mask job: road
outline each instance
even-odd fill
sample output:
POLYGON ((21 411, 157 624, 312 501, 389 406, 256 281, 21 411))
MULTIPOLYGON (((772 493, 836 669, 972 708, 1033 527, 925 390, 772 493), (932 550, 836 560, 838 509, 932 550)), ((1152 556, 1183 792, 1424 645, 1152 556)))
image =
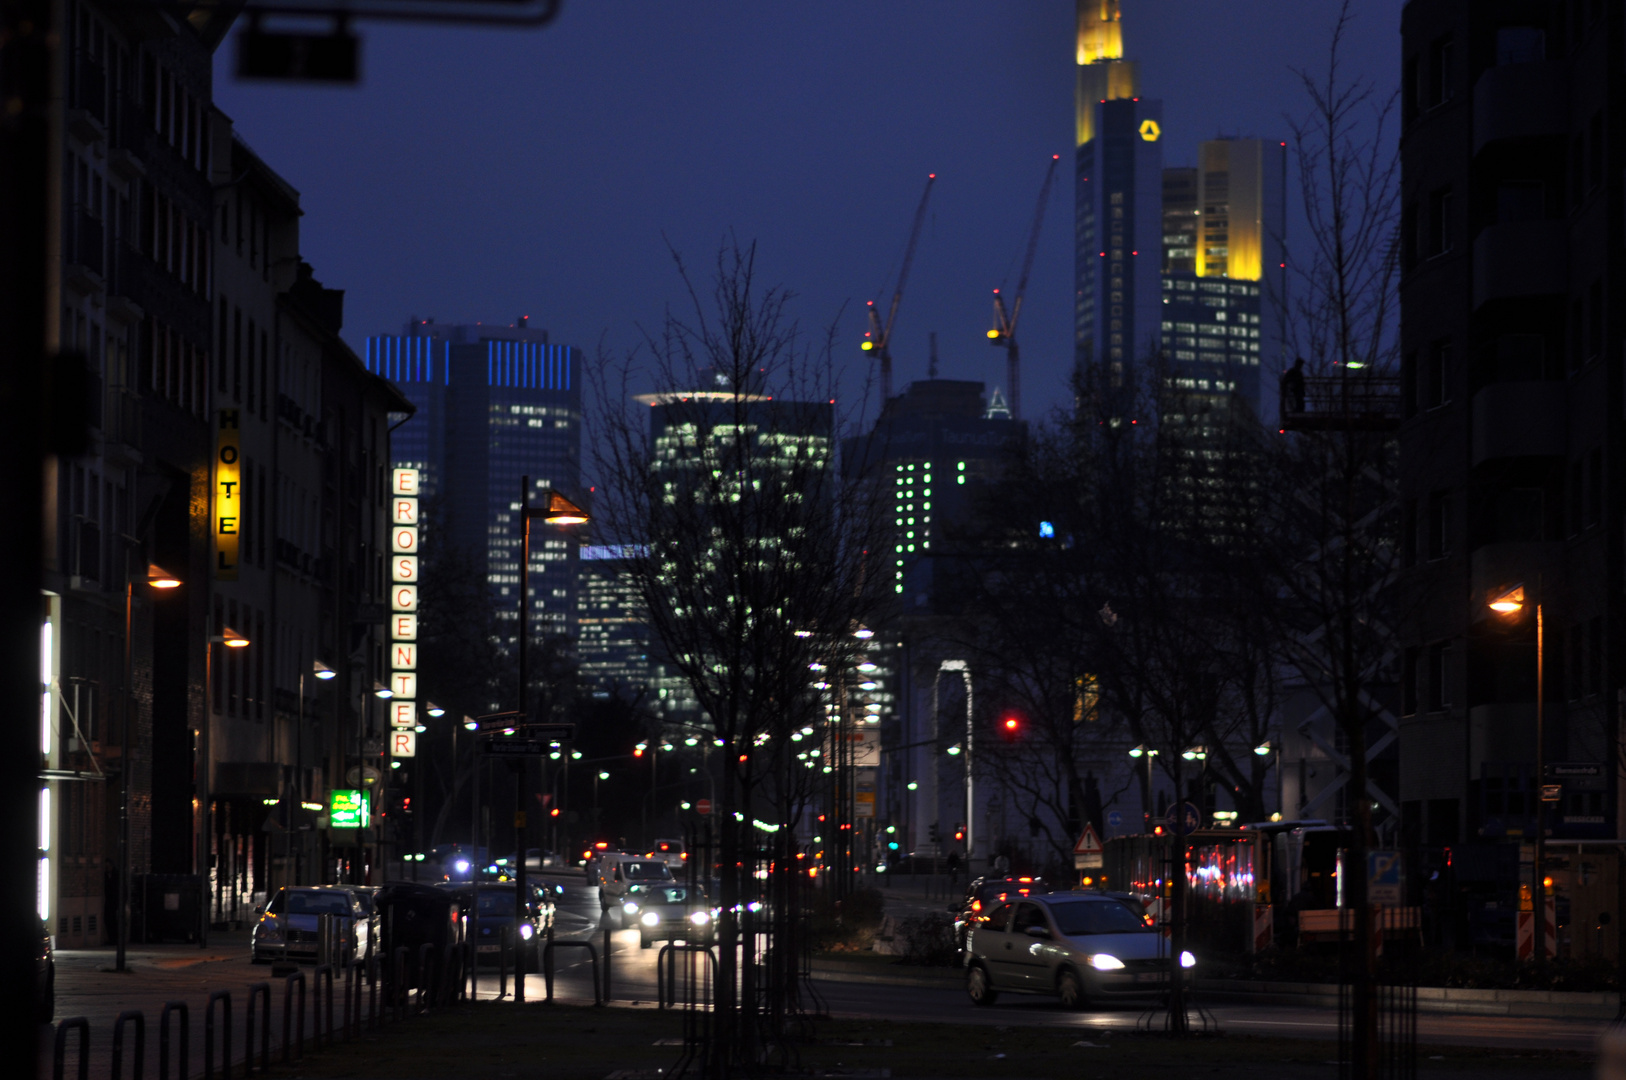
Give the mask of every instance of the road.
MULTIPOLYGON (((93 1074, 104 1074, 114 1019, 123 1009, 141 1009, 149 1022, 146 1051, 148 1075, 156 1075, 158 1015, 166 1001, 185 1000, 191 1005, 191 1065, 201 1071, 203 1047, 203 1013, 210 991, 227 988, 233 995, 233 1054, 240 1057, 248 985, 270 981, 273 992, 272 1027, 280 1039, 284 984, 265 967, 248 963, 247 931, 213 933, 209 949, 183 946, 137 947, 130 952, 131 974, 113 974, 111 949, 58 952, 58 1017, 85 1016, 91 1025, 93 1074)), ((1006 996, 994 1008, 975 1008, 954 982, 938 983, 929 975, 910 986, 832 973, 815 975, 812 986, 824 1010, 836 1017, 915 1021, 1129 1030, 1152 1019, 1143 1008, 1121 1002, 1083 1012, 1063 1012, 1047 999, 1006 996)), ((1417 1039, 1425 1045, 1590 1051, 1606 1024, 1602 1022, 1420 1013, 1417 1039)), ((1268 1036, 1333 1040, 1337 1038, 1337 1011, 1318 1007, 1228 1004, 1207 1006, 1211 1018, 1225 1031, 1268 1036)), ((653 1007, 656 998, 655 951, 639 948, 637 931, 616 929, 612 918, 611 999, 616 1005, 653 1007)), ((558 941, 591 940, 601 948, 604 937, 597 893, 575 873, 548 874, 566 887, 556 924, 558 941)), ((555 996, 564 1002, 592 1002, 593 976, 585 950, 568 949, 557 952, 555 996)), ((499 992, 496 968, 485 967, 478 982, 480 998, 495 998, 499 992)), ((41 1075, 49 1075, 52 1029, 41 1025, 41 1075)), ((546 990, 543 976, 534 973, 526 978, 527 1000, 542 1001, 546 990)))

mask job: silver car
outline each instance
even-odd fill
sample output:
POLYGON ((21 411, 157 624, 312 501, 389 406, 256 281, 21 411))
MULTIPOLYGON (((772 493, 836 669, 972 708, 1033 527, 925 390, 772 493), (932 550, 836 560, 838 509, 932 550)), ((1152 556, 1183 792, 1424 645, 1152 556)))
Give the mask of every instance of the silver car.
POLYGON ((281 887, 258 913, 259 917, 251 931, 251 960, 256 963, 284 960, 316 962, 319 958, 319 928, 321 915, 332 916, 337 922, 339 955, 329 959, 337 963, 365 955, 369 947, 371 930, 371 897, 364 900, 347 886, 281 887))
MULTIPOLYGON (((1161 996, 1169 986, 1169 944, 1164 935, 1122 901, 1093 893, 1057 893, 1016 899, 979 914, 970 927, 964 952, 968 994, 976 1005, 993 1005, 1000 992, 1055 994, 1066 1008, 1083 1008, 1089 1000, 1123 996, 1161 996)), ((1181 966, 1188 969, 1196 963, 1190 952, 1181 953, 1181 966)))

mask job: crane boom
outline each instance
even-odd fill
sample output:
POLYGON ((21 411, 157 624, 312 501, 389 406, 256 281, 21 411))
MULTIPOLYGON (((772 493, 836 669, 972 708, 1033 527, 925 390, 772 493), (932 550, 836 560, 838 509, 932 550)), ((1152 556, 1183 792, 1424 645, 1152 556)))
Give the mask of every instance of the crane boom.
POLYGON ((878 352, 880 372, 881 398, 883 405, 891 396, 891 366, 890 341, 912 262, 925 219, 929 198, 937 174, 928 174, 927 183, 914 217, 897 283, 885 321, 881 322, 873 301, 868 304, 870 331, 864 349, 878 352))
POLYGON ((998 289, 994 290, 995 328, 987 334, 992 343, 1005 346, 1007 354, 1007 377, 1008 403, 1013 419, 1020 419, 1020 377, 1019 348, 1015 333, 1032 268, 1043 221, 1061 155, 1053 155, 1039 194, 1016 293, 1008 309, 998 289))

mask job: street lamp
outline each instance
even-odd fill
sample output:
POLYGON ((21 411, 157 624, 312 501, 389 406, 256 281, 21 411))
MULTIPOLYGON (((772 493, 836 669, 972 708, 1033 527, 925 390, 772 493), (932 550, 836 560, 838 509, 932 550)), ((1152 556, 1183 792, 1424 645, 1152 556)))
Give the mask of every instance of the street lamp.
POLYGON ((324 663, 319 660, 313 661, 313 673, 315 678, 322 681, 329 681, 337 676, 337 672, 324 663))
POLYGON ((393 691, 379 682, 375 680, 372 691, 375 697, 382 699, 389 699, 394 696, 393 691))
POLYGON ((213 646, 219 644, 226 648, 239 649, 249 646, 251 640, 229 627, 223 626, 221 633, 209 635, 206 642, 204 694, 204 718, 200 730, 196 735, 196 785, 199 809, 196 860, 200 882, 200 906, 199 948, 207 947, 207 933, 210 924, 209 913, 211 900, 205 887, 210 870, 210 840, 212 832, 211 795, 209 788, 210 736, 213 713, 213 646))
POLYGON ((1153 760, 1160 751, 1142 744, 1129 750, 1128 754, 1134 759, 1144 759, 1145 773, 1143 792, 1144 831, 1149 836, 1152 831, 1152 784, 1153 760))
MULTIPOLYGON (((121 736, 121 784, 119 882, 117 941, 115 971, 127 972, 126 959, 129 931, 130 882, 130 831, 129 808, 131 769, 131 730, 135 708, 133 693, 133 576, 126 572, 126 585, 124 639, 124 687, 125 705, 121 736)), ((182 583, 179 578, 165 571, 155 563, 148 563, 146 584, 153 589, 167 590, 179 587, 182 583)))
MULTIPOLYGON (((1536 679, 1536 830, 1532 876, 1533 954, 1538 970, 1545 968, 1546 952, 1545 823, 1545 808, 1548 798, 1545 770, 1544 721, 1544 614, 1541 596, 1541 580, 1538 576, 1535 593, 1536 679)), ((1520 584, 1488 599, 1487 605, 1493 612, 1511 619, 1522 612, 1527 603, 1524 585, 1520 584)))

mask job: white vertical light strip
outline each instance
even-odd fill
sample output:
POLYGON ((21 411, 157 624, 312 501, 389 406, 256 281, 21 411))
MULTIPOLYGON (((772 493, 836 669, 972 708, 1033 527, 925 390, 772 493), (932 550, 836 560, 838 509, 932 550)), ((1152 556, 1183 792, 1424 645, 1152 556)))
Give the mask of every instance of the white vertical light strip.
POLYGON ((41 667, 42 698, 41 719, 41 753, 48 756, 52 751, 52 741, 53 717, 51 705, 51 687, 54 664, 53 649, 53 624, 47 621, 42 624, 41 635, 41 667))
POLYGON ((39 861, 39 866, 37 888, 37 910, 40 918, 49 924, 50 914, 49 896, 50 892, 50 859, 42 856, 39 861))
POLYGON ((39 802, 39 848, 42 852, 50 850, 51 789, 47 786, 40 789, 39 802))

